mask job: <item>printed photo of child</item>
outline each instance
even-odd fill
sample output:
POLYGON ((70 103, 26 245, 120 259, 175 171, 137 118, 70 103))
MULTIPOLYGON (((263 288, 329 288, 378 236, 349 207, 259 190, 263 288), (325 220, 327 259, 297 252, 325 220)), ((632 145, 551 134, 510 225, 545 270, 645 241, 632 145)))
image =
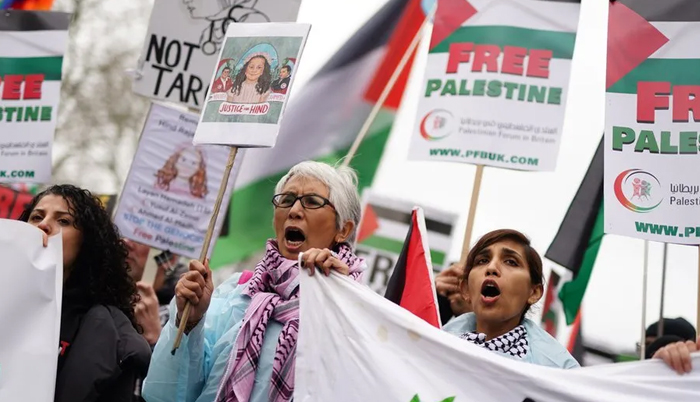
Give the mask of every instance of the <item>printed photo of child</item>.
POLYGON ((255 52, 246 57, 244 65, 236 75, 234 79, 231 87, 227 92, 227 102, 234 103, 244 103, 249 104, 265 102, 270 94, 272 77, 271 59, 270 55, 264 52, 255 52))
POLYGON ((162 168, 156 173, 156 180, 155 187, 162 190, 182 195, 188 195, 197 198, 204 199, 208 193, 207 178, 205 156, 202 150, 194 146, 190 143, 186 143, 180 145, 174 154, 169 157, 162 168))

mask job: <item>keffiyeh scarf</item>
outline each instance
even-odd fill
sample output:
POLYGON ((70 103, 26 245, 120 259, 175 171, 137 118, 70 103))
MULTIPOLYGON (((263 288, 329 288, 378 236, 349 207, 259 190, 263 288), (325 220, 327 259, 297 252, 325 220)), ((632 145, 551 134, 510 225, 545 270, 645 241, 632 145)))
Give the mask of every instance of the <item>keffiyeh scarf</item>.
MULTIPOLYGON (((263 345, 264 336, 269 320, 273 319, 283 325, 278 341, 274 359, 268 401, 273 402, 286 402, 293 399, 295 356, 299 322, 299 302, 298 298, 299 280, 299 270, 298 261, 285 259, 279 252, 276 241, 268 240, 264 257, 258 264, 243 293, 251 297, 251 303, 247 309, 234 345, 216 397, 216 402, 248 402, 252 391, 263 345)), ((343 243, 335 248, 336 257, 349 266, 351 278, 358 280, 364 260, 354 255, 350 247, 343 243)))
POLYGON ((498 352, 513 356, 521 359, 526 356, 529 348, 527 337, 527 331, 522 324, 512 330, 500 336, 487 341, 485 340, 486 335, 482 333, 465 333, 460 337, 492 351, 498 352))

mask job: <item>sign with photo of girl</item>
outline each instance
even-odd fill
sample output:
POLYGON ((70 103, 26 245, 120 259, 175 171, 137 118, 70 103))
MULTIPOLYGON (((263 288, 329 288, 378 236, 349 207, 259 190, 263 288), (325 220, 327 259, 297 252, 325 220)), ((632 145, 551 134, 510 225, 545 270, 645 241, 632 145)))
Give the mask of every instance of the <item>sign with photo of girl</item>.
POLYGON ((195 144, 217 144, 246 147, 270 147, 274 146, 282 117, 294 78, 293 72, 296 68, 310 28, 309 24, 277 23, 251 24, 231 24, 215 70, 194 140, 195 144))

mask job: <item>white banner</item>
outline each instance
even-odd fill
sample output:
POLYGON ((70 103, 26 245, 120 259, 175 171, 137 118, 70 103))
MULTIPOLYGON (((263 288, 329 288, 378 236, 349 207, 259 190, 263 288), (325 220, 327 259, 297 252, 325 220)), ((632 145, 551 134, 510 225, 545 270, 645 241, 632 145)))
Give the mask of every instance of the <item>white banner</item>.
POLYGON ((425 74, 409 156, 413 160, 445 161, 478 164, 521 170, 551 171, 555 169, 561 138, 571 65, 579 15, 580 4, 571 1, 511 0, 457 0, 438 4, 425 74))
POLYGON ((617 364, 567 370, 534 365, 504 357, 432 326, 395 304, 376 294, 366 287, 336 273, 328 277, 301 272, 300 277, 300 329, 297 347, 294 400, 298 402, 358 401, 443 402, 491 401, 498 402, 647 402, 656 401, 697 402, 700 398, 700 353, 693 356, 694 371, 681 377, 659 360, 617 364))
POLYGON ((192 108, 201 109, 208 89, 209 80, 225 37, 227 27, 232 23, 243 22, 292 22, 296 20, 301 0, 156 0, 154 4, 148 30, 139 63, 139 69, 133 88, 135 92, 147 97, 181 103, 192 108))
MULTIPOLYGON (((380 195, 367 190, 363 194, 363 206, 362 220, 358 229, 358 240, 356 248, 356 253, 366 259, 368 270, 363 276, 363 280, 375 291, 383 295, 404 244, 409 228, 413 207, 417 204, 404 200, 380 195)), ((458 214, 426 206, 424 210, 428 241, 434 271, 439 272, 446 268, 449 263, 447 259, 452 245, 452 235, 454 231, 454 225, 458 218, 458 214)))
POLYGON ((200 121, 195 138, 196 144, 222 144, 246 147, 274 147, 291 88, 293 84, 296 70, 311 26, 307 24, 277 23, 265 24, 233 24, 228 29, 226 38, 211 80, 211 90, 208 94, 206 104, 200 116, 200 121))
POLYGON ((58 117, 63 56, 68 40, 68 28, 71 14, 63 13, 8 10, 0 13, 0 135, 0 182, 50 183, 52 170, 52 145, 58 117))
MULTIPOLYGON (((197 115, 180 111, 157 104, 153 104, 145 124, 137 150, 118 205, 114 220, 123 236, 158 249, 165 250, 192 258, 199 258, 229 154, 229 148, 221 146, 193 146, 192 141, 197 125, 197 115)), ((216 241, 228 207, 231 191, 243 157, 240 152, 232 171, 215 228, 212 244, 216 241)))
POLYGON ((0 373, 0 401, 52 402, 54 398, 58 353, 63 279, 62 264, 62 240, 60 235, 49 238, 48 247, 43 248, 41 231, 27 223, 13 220, 0 219, 0 255, 3 261, 0 272, 4 279, 0 281, 0 373))

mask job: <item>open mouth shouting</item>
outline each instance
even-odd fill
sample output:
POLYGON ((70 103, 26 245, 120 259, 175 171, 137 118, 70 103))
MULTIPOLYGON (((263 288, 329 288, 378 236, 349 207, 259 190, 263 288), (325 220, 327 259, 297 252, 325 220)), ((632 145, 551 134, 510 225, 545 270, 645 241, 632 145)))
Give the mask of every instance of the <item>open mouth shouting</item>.
POLYGON ((302 246, 306 240, 306 236, 302 230, 298 227, 290 226, 285 229, 284 241, 287 249, 291 252, 297 252, 301 251, 302 246))
POLYGON ((481 299, 482 303, 488 306, 496 303, 500 296, 501 292, 499 287, 496 281, 491 279, 487 279, 482 283, 481 292, 481 299))

